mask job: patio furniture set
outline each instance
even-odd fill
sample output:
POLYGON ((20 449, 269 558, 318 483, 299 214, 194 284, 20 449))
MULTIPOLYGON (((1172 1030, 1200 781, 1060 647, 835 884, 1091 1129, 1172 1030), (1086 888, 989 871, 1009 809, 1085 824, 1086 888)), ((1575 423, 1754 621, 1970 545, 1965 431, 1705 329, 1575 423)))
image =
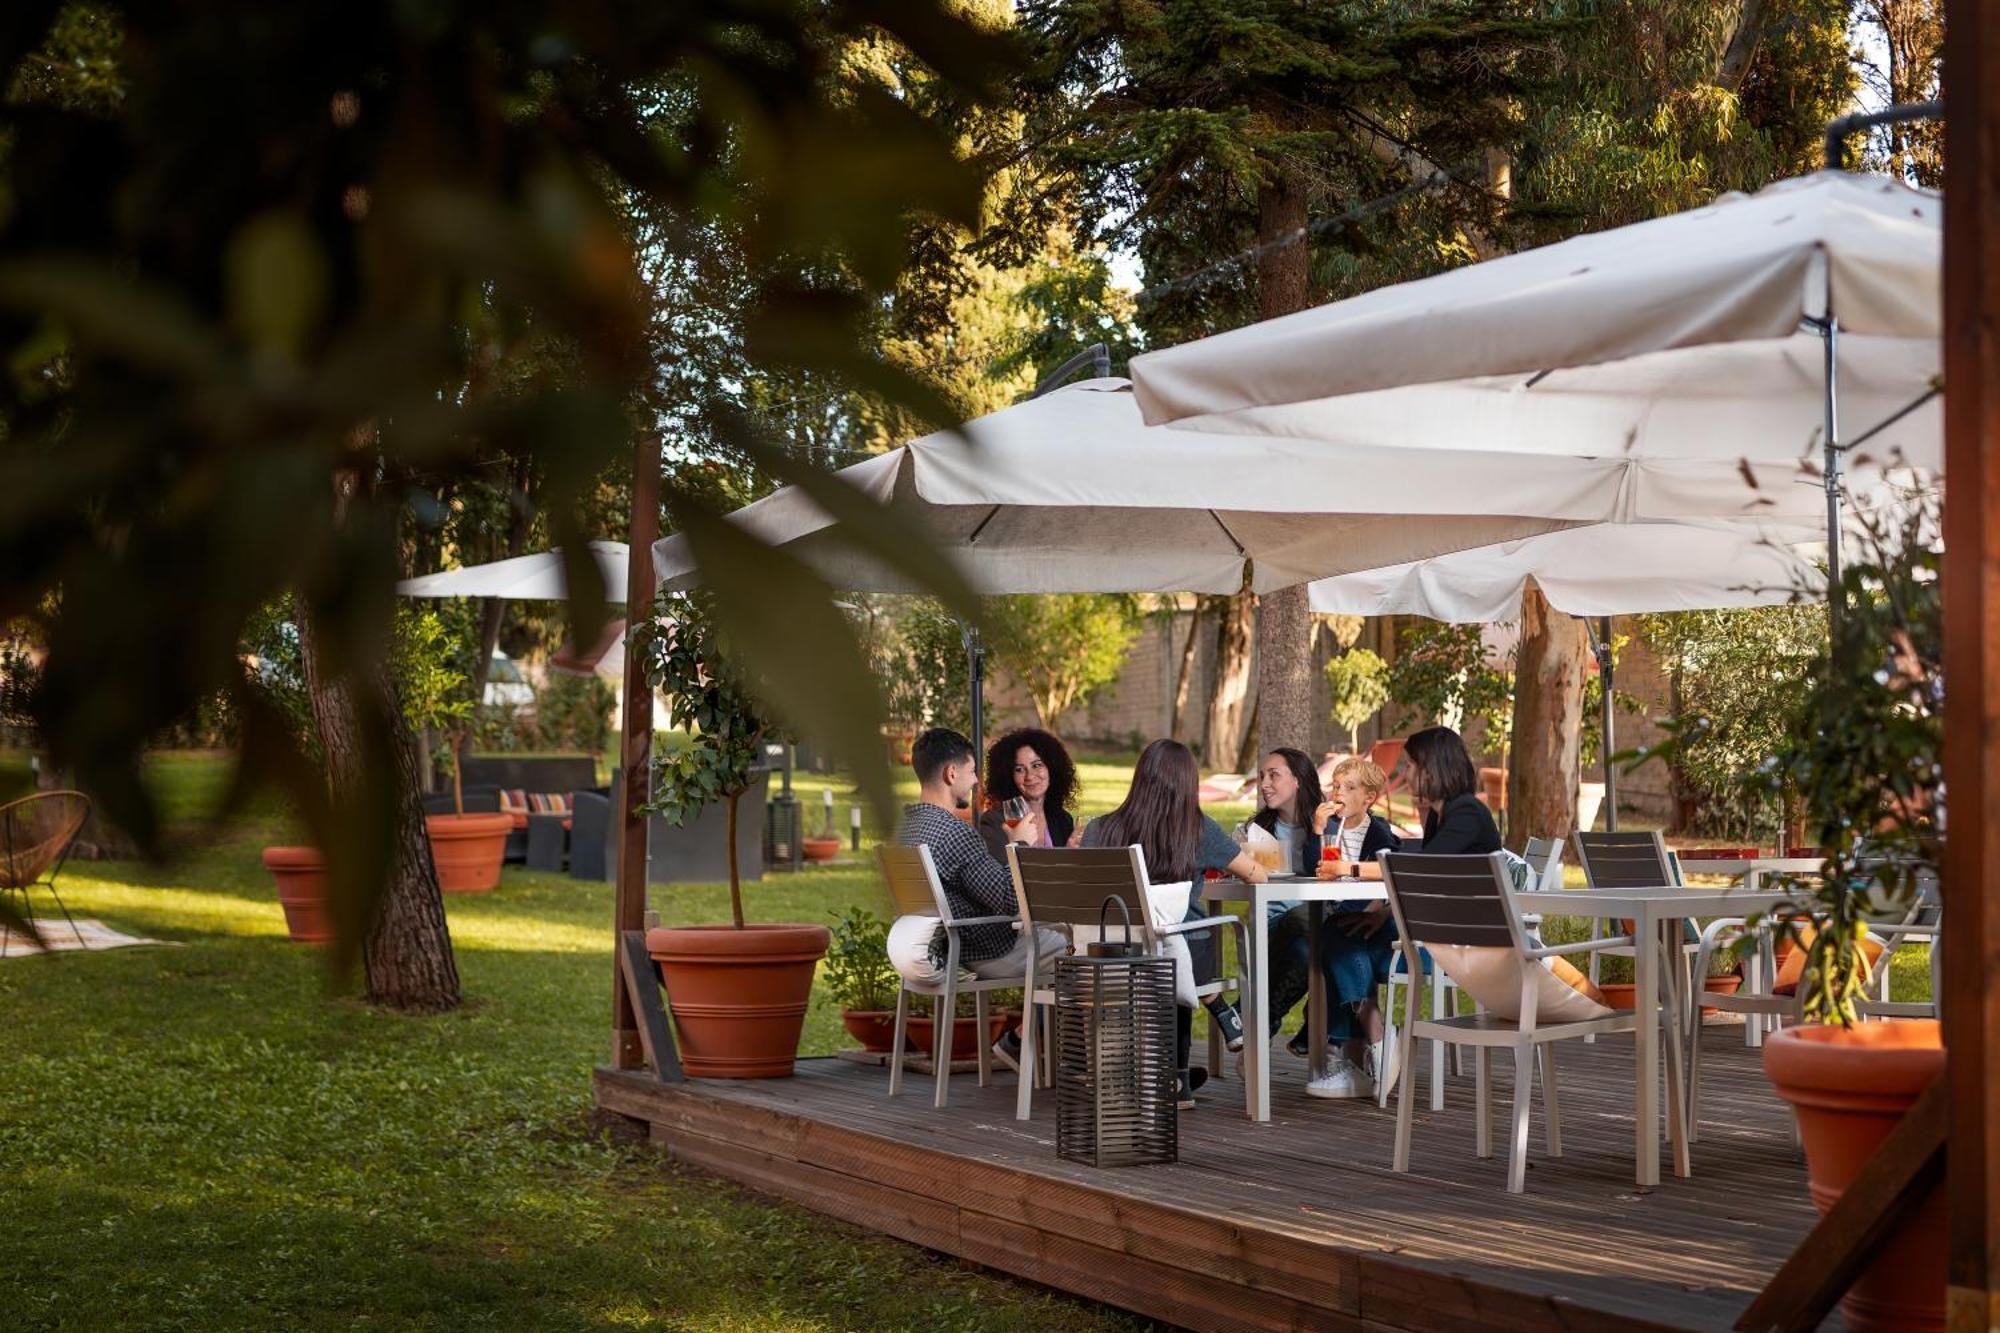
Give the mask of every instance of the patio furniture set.
MULTIPOLYGON (((1289 898, 1307 904, 1313 953, 1306 1021, 1309 1069, 1317 1074, 1326 1061, 1325 995, 1318 958, 1319 926, 1329 902, 1388 901, 1401 941, 1390 987, 1408 991, 1405 1022, 1388 1039, 1401 1050, 1394 1170, 1409 1170, 1420 1040, 1431 1042, 1428 1079, 1431 1110, 1443 1109, 1446 1052, 1473 1051, 1477 1156, 1491 1157, 1490 1058, 1496 1048, 1511 1052, 1515 1074, 1509 1130, 1509 1191, 1524 1189, 1532 1094, 1542 1088, 1547 1153, 1562 1155, 1557 1044, 1631 1032, 1634 1039, 1632 1114, 1636 1185, 1658 1185, 1663 1137, 1677 1176, 1692 1175, 1704 1006, 1744 1015, 1744 1044, 1757 1046, 1766 1030, 1798 1017, 1798 998, 1778 981, 1773 949, 1790 890, 1768 877, 1818 873, 1818 860, 1777 857, 1678 861, 1658 833, 1584 833, 1574 840, 1588 887, 1562 888, 1562 840, 1532 840, 1529 884, 1517 888, 1505 857, 1384 853, 1381 881, 1278 876, 1256 886, 1231 879, 1208 880, 1201 895, 1208 904, 1243 903, 1247 911, 1161 929, 1143 909, 1133 915, 1149 953, 1162 953, 1170 934, 1188 930, 1227 932, 1239 939, 1237 969, 1209 987, 1240 992, 1247 1033, 1242 1064, 1245 1112, 1254 1122, 1271 1120, 1270 1044, 1256 1039, 1267 1027, 1268 903, 1289 898), (1543 960, 1587 954, 1593 976, 1603 955, 1631 956, 1637 988, 1632 1011, 1613 1010, 1555 976, 1543 960), (1736 996, 1703 992, 1700 982, 1712 953, 1743 936, 1747 981, 1736 996), (1545 945, 1539 931, 1545 914, 1592 920, 1589 938, 1545 945), (1690 876, 1737 881, 1726 885, 1690 885, 1690 876), (1419 1016, 1417 996, 1430 993, 1429 1017, 1419 1016)), ((1019 930, 1053 926, 1082 948, 1108 894, 1145 904, 1147 883, 1137 849, 1013 849, 1019 930)), ((901 1091, 903 1035, 912 996, 929 999, 939 1014, 949 1013, 959 991, 977 991, 982 1020, 987 991, 1017 986, 1027 995, 1016 1118, 1028 1120, 1034 1086, 1048 1086, 1052 994, 1047 965, 1022 979, 971 981, 950 971, 937 985, 905 985, 899 994, 889 1093, 901 1091)), ((880 858, 898 911, 938 916, 948 943, 964 928, 1002 918, 955 919, 925 848, 883 847, 880 858)), ((1891 1003, 1886 992, 1890 956, 1904 942, 1935 940, 1939 927, 1934 901, 1876 927, 1873 1017, 1930 1015, 1935 1006, 1891 1003)), ((933 1106, 946 1107, 951 1063, 934 1054, 933 1106)), ((1208 1067, 1212 1078, 1224 1069, 1220 1036, 1211 1029, 1208 1067)), ((979 1085, 990 1082, 991 1064, 981 1051, 979 1085)))

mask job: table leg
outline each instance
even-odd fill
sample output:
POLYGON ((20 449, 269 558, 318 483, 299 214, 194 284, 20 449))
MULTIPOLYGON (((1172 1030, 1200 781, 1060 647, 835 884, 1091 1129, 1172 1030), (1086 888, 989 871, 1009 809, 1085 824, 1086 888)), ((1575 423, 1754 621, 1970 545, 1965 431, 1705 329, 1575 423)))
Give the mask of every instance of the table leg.
POLYGON ((1254 891, 1250 894, 1248 931, 1253 961, 1246 981, 1245 1028, 1245 1075, 1248 1082, 1249 1112, 1254 1121, 1269 1121, 1270 1115, 1268 985, 1268 927, 1265 902, 1254 891))
POLYGON ((1658 928, 1666 992, 1663 1011, 1667 1035, 1666 1078, 1667 1136, 1671 1147, 1675 1174, 1683 1178, 1692 1174, 1686 1125, 1686 1070, 1683 1036, 1688 1013, 1692 1013, 1698 1018, 1692 979, 1684 988, 1682 976, 1685 959, 1680 919, 1669 917, 1660 922, 1658 928))
POLYGON ((1327 1026, 1328 1002, 1322 969, 1321 931, 1325 918, 1325 902, 1313 899, 1308 904, 1309 952, 1309 969, 1307 1010, 1309 1079, 1316 1079, 1325 1073, 1327 1068, 1327 1026))
POLYGON ((1659 1026, 1659 953, 1655 944, 1657 923, 1643 915, 1637 923, 1641 929, 1635 941, 1635 1137, 1636 1183, 1642 1187, 1658 1185, 1660 1151, 1658 1038, 1659 1026))

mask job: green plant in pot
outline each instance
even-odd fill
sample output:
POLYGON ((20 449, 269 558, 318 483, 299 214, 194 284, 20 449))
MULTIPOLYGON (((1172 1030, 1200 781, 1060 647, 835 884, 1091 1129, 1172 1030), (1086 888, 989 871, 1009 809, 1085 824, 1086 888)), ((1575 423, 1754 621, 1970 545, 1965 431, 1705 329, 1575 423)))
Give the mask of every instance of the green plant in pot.
POLYGON ((889 960, 887 950, 889 924, 864 909, 854 909, 835 920, 823 975, 830 995, 841 1008, 843 1028, 868 1051, 887 1052, 893 1048, 894 1007, 901 980, 889 960))
MULTIPOLYGON (((1867 985, 1879 947, 1869 938, 1869 921, 1900 916, 1941 863, 1942 835, 1936 799, 1942 775, 1942 620, 1937 558, 1929 536, 1938 530, 1935 503, 1924 503, 1892 530, 1870 529, 1861 559, 1844 571, 1832 636, 1803 697, 1789 747, 1757 776, 1770 790, 1798 792, 1825 858, 1819 878, 1797 882, 1787 918, 1777 925, 1801 952, 1797 991, 1804 1023, 1775 1034, 1765 1047, 1765 1073, 1797 1114, 1816 1205, 1827 1209, 1945 1063, 1936 1020, 1863 1022, 1867 985)), ((1849 1329, 1943 1328, 1946 1238, 1943 1194, 1937 1191, 1881 1248, 1842 1302, 1849 1329)))
POLYGON ((662 969, 672 1003, 684 1071, 693 1077, 784 1077, 792 1073, 817 962, 828 951, 829 931, 813 924, 746 925, 738 858, 739 803, 762 757, 764 741, 778 732, 719 636, 708 594, 669 594, 658 599, 656 614, 640 633, 649 682, 668 697, 672 725, 688 734, 686 743, 655 761, 653 798, 645 808, 680 826, 715 801, 724 805, 732 924, 656 927, 646 936, 649 953, 662 969))
POLYGON ((513 818, 505 812, 465 812, 460 758, 473 712, 468 676, 449 665, 449 634, 436 615, 407 613, 398 616, 392 650, 407 724, 419 732, 436 728, 447 736, 452 771, 453 813, 427 815, 425 820, 440 888, 444 893, 487 893, 499 885, 507 840, 513 828, 513 818))

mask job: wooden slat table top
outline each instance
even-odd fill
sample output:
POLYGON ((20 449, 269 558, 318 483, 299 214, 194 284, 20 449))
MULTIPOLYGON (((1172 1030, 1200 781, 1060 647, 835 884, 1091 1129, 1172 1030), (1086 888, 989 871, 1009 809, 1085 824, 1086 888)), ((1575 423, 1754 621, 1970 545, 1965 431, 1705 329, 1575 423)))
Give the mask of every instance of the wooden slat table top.
MULTIPOLYGON (((926 1089, 888 1099, 885 1072, 836 1059, 801 1060, 795 1079, 757 1082, 691 1081, 679 1090, 805 1123, 835 1126, 899 1144, 1022 1172, 1040 1180, 1199 1212, 1224 1221, 1255 1252, 1258 1236, 1395 1260, 1447 1278, 1555 1299, 1555 1309, 1576 1307, 1577 1327, 1590 1327, 1589 1311, 1673 1327, 1727 1328, 1815 1221, 1785 1107, 1773 1096, 1737 1026, 1721 1023, 1704 1040, 1703 1139, 1694 1147, 1694 1177, 1642 1191, 1631 1183, 1631 1037, 1561 1043, 1557 1054, 1564 1102, 1564 1158, 1545 1157, 1537 1100, 1526 1195, 1506 1194, 1504 1157, 1480 1160, 1473 1154, 1472 1079, 1448 1078, 1445 1111, 1433 1114, 1420 1099, 1409 1175, 1389 1171, 1395 1113, 1365 1101, 1323 1102, 1303 1096, 1304 1066, 1276 1044, 1273 1119, 1262 1126, 1245 1121, 1234 1077, 1209 1084, 1200 1107, 1181 1118, 1181 1161, 1170 1167, 1098 1171, 1055 1158, 1052 1092, 1037 1091, 1033 1121, 1013 1119, 1014 1081, 1003 1072, 984 1090, 970 1077, 953 1078, 949 1108, 934 1111, 926 1089)), ((1494 1058, 1495 1114, 1501 1144, 1513 1076, 1509 1060, 1494 1058)), ((1097 1241, 1131 1254, 1146 1254, 1145 1236, 1097 1241)), ((1431 1327, 1420 1318, 1403 1325, 1380 1309, 1368 1316, 1394 1326, 1431 1327)), ((938 1197, 953 1197, 954 1182, 939 1180, 938 1197)))

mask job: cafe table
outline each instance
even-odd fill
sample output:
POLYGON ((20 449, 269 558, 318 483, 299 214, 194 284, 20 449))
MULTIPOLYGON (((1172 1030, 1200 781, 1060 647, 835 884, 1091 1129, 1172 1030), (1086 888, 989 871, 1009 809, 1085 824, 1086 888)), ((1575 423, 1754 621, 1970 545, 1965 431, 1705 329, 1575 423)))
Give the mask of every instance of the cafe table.
MULTIPOLYGON (((1676 855, 1675 859, 1682 876, 1725 877, 1739 881, 1746 890, 1760 889, 1766 875, 1799 875, 1818 874, 1823 868, 1823 859, 1802 857, 1690 858, 1676 855)), ((1765 950, 1759 948, 1745 950, 1745 985, 1751 993, 1761 993, 1764 986, 1765 950)), ((1753 1048, 1761 1047, 1766 1031, 1766 1022, 1755 1015, 1747 1015, 1743 1025, 1745 1046, 1753 1048)), ((1690 1027, 1700 1019, 1690 996, 1686 1020, 1690 1027)))
POLYGON ((1634 1128, 1637 1185, 1656 1186, 1660 1178, 1660 1081, 1662 1072, 1661 1029, 1666 1031, 1667 1132, 1676 1176, 1691 1175, 1686 1125, 1679 968, 1672 963, 1682 936, 1681 922, 1700 917, 1745 917, 1769 911, 1788 901, 1788 891, 1739 885, 1707 887, 1676 885, 1613 889, 1559 889, 1515 892, 1513 899, 1521 911, 1633 921, 1636 944, 1649 941, 1652 947, 1635 947, 1635 1013, 1654 1017, 1636 1024, 1634 1128))
POLYGON ((1241 1012, 1245 1030, 1244 1075, 1250 1086, 1248 1105, 1252 1120, 1270 1120, 1269 959, 1269 904, 1282 901, 1304 901, 1308 911, 1310 951, 1307 1012, 1308 1064, 1313 1077, 1326 1067, 1327 1000, 1321 966, 1320 934, 1328 903, 1346 901, 1386 902, 1386 892, 1381 882, 1352 879, 1322 880, 1312 876, 1279 874, 1256 886, 1228 876, 1203 882, 1202 897, 1205 903, 1242 902, 1250 906, 1247 932, 1252 958, 1241 1012))

